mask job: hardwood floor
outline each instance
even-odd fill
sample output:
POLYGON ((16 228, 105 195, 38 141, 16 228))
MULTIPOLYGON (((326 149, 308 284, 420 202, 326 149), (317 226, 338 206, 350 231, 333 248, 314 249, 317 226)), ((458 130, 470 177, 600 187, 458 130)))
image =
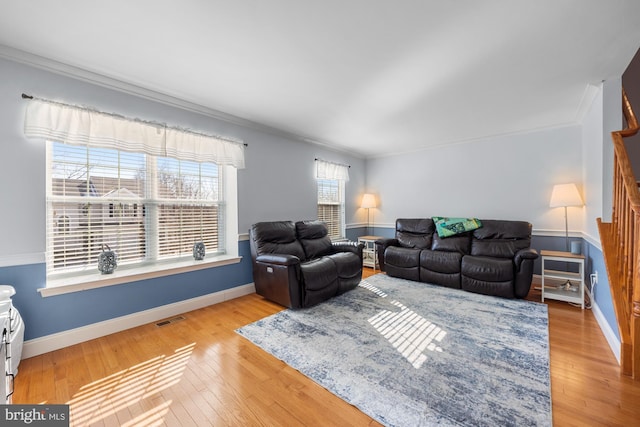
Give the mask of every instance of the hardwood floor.
MULTIPOLYGON (((233 330, 283 309, 254 294, 184 314, 184 319, 161 327, 149 324, 21 361, 12 403, 70 403, 72 425, 141 426, 159 425, 180 426, 378 426, 378 423, 238 335, 233 330)), ((640 424, 640 384, 622 376, 616 361, 591 312, 556 301, 548 301, 549 317, 553 417, 555 426, 631 426, 640 424)), ((539 302, 539 291, 532 290, 528 298, 539 302)), ((373 274, 372 269, 366 269, 365 276, 373 274)))

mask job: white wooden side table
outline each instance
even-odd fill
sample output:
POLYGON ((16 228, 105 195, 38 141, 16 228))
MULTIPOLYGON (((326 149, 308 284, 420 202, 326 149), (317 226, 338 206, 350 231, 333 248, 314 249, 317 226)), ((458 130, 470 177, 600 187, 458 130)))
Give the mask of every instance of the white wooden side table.
POLYGON ((375 270, 379 268, 379 266, 375 241, 381 239, 381 236, 374 236, 369 235, 358 237, 358 243, 364 243, 363 254, 363 266, 371 267, 375 270))
POLYGON ((541 250, 542 270, 542 303, 546 299, 550 299, 563 301, 580 305, 584 310, 584 264, 585 256, 581 254, 573 254, 569 252, 557 251, 541 250), (577 264, 578 272, 547 268, 550 261, 556 264, 560 263, 573 264, 577 264))

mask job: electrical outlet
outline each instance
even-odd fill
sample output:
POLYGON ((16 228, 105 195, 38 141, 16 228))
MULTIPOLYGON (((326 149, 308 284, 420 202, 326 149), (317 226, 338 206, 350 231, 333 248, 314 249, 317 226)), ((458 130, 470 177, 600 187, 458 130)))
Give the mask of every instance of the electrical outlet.
POLYGON ((590 275, 591 283, 592 287, 598 283, 598 271, 596 270, 595 272, 590 275))

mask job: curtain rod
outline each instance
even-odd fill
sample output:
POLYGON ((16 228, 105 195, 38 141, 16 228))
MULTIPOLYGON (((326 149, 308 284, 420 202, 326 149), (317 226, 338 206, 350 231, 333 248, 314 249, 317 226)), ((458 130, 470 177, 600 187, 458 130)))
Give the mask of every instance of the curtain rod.
POLYGON ((342 163, 328 161, 320 158, 316 158, 313 160, 318 161, 323 161, 329 163, 331 163, 336 165, 345 166, 349 168, 351 168, 351 165, 342 163))
MULTIPOLYGON (((33 96, 22 93, 21 96, 22 99, 26 99, 33 100, 34 98, 33 96)), ((120 117, 119 115, 110 113, 106 113, 99 111, 95 111, 104 114, 120 117)), ((209 135, 203 134, 198 132, 188 131, 190 132, 197 133, 206 136, 211 136, 209 135)), ((221 138, 227 140, 229 139, 222 137, 216 135, 215 137, 217 138, 221 138)), ((242 146, 248 147, 247 143, 242 142, 242 146)), ((160 123, 153 123, 156 124, 162 125, 166 126, 166 124, 160 123)), ((239 143, 237 141, 233 141, 229 140, 231 142, 239 143)), ((60 104, 62 103, 57 103, 60 104)), ((65 105, 67 104, 62 104, 65 105)))

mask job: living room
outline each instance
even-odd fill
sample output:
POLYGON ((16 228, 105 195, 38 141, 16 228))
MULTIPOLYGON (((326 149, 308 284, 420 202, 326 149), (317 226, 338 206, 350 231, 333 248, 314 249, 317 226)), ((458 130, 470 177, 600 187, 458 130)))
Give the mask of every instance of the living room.
MULTIPOLYGON (((26 325, 23 358, 33 357, 98 337, 252 293, 252 277, 247 232, 258 221, 310 219, 317 218, 317 196, 314 169, 316 158, 349 166, 349 179, 345 184, 345 236, 352 241, 365 234, 392 236, 396 218, 446 216, 523 220, 533 223, 533 247, 538 250, 564 248, 564 210, 548 206, 554 184, 577 182, 585 203, 583 207, 567 209, 570 238, 580 240, 586 257, 587 275, 598 272, 598 283, 591 295, 592 313, 615 358, 619 359, 620 340, 595 219, 610 217, 612 184, 610 132, 622 128, 621 95, 623 73, 638 48, 637 32, 629 31, 625 53, 626 63, 605 79, 582 84, 572 120, 538 128, 509 128, 493 134, 475 133, 451 143, 445 135, 421 149, 368 155, 318 142, 308 142, 291 131, 239 118, 168 94, 145 88, 144 82, 124 82, 110 76, 108 70, 92 70, 22 48, 15 39, 0 37, 0 134, 2 141, 0 161, 5 209, 0 213, 3 239, 0 243, 0 283, 13 285, 17 294, 12 298, 26 325), (244 169, 237 169, 236 216, 230 215, 230 226, 236 230, 228 235, 228 249, 234 260, 204 269, 101 286, 57 290, 47 282, 46 247, 47 153, 43 142, 25 138, 23 127, 28 101, 21 94, 83 106, 131 118, 137 118, 231 138, 246 143, 244 169), (363 193, 375 193, 378 205, 368 211, 359 207, 363 193)), ((464 119, 451 107, 449 121, 464 128, 464 119)), ((517 110, 520 100, 513 96, 509 108, 517 110)), ((464 103, 464 98, 453 98, 449 104, 464 103)))

